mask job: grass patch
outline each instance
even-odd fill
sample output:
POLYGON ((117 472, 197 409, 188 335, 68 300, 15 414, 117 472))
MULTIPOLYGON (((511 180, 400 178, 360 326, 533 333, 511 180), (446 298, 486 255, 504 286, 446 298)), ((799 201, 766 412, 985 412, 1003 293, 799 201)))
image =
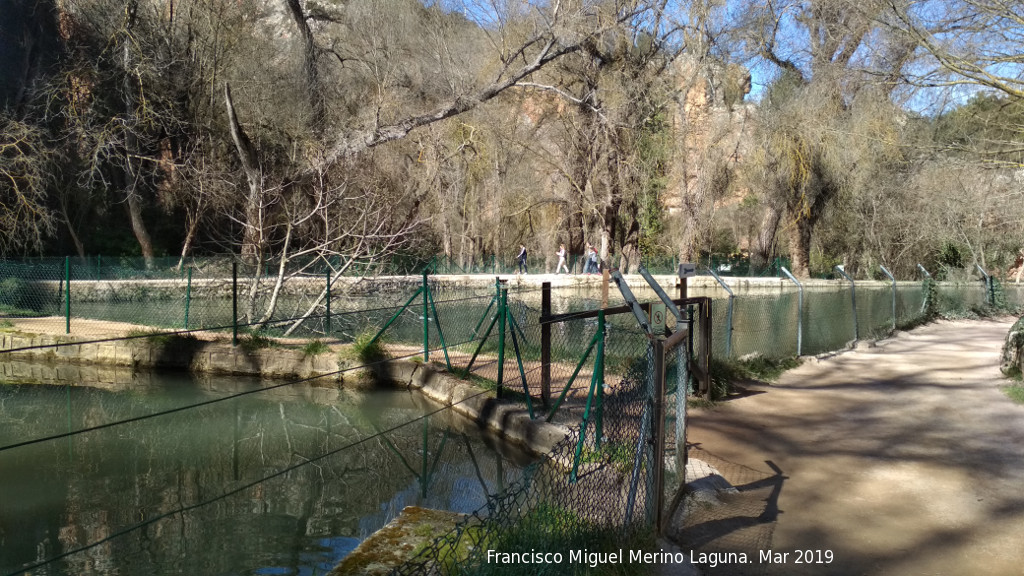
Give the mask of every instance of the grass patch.
POLYGON ((649 531, 624 532, 595 525, 566 509, 546 503, 542 503, 505 529, 492 531, 489 535, 480 535, 473 549, 478 550, 470 562, 461 563, 456 555, 454 561, 446 563, 441 573, 464 576, 495 576, 524 574, 524 567, 520 564, 487 563, 485 555, 488 549, 504 553, 559 553, 562 561, 529 565, 529 574, 538 575, 588 574, 598 576, 630 576, 650 573, 650 566, 625 561, 600 563, 594 559, 592 564, 570 564, 570 550, 586 550, 590 553, 605 554, 631 550, 656 550, 654 534, 649 531))
POLYGON ((801 364, 800 360, 794 357, 782 358, 772 358, 760 356, 756 356, 747 360, 725 360, 717 358, 712 358, 710 367, 711 387, 709 400, 715 400, 724 398, 735 392, 735 383, 746 380, 754 380, 768 383, 776 381, 785 371, 795 368, 801 364))
POLYGON ((1009 398, 1014 402, 1018 404, 1024 404, 1024 385, 1020 384, 1014 384, 1003 389, 1004 391, 1009 398))
POLYGON ((633 469, 634 457, 634 448, 627 444, 606 442, 598 449, 593 449, 585 445, 580 460, 581 463, 595 463, 599 462, 609 464, 621 473, 627 473, 633 469))
POLYGON ((320 355, 330 351, 330 347, 324 342, 318 339, 315 339, 306 343, 301 349, 304 356, 308 357, 320 355))
POLYGON ((11 321, 4 319, 0 319, 0 331, 12 331, 15 326, 11 321))
POLYGON ((239 337, 238 344, 244 351, 253 352, 257 350, 281 346, 278 342, 264 333, 259 331, 251 331, 239 337))
POLYGON ((137 340, 145 340, 152 345, 165 346, 170 344, 177 339, 186 338, 196 339, 191 334, 187 335, 181 335, 163 332, 158 330, 133 329, 127 332, 126 337, 137 340))
POLYGON ((377 332, 362 332, 352 343, 351 346, 357 358, 364 364, 371 364, 385 360, 390 357, 383 345, 384 337, 378 338, 375 342, 373 339, 377 332))

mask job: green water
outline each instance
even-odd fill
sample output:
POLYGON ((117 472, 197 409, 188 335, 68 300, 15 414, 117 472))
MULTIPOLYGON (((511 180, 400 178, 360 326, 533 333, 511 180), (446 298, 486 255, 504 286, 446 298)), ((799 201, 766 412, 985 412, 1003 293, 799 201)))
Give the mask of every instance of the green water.
MULTIPOLYGON (((411 504, 468 513, 483 505, 487 496, 518 479, 527 456, 480 434, 476 427, 445 411, 423 418, 440 407, 411 392, 352 393, 336 389, 294 385, 265 391, 266 383, 243 379, 131 374, 112 383, 40 384, 9 376, 0 387, 0 574, 67 575, 203 574, 244 575, 270 574, 323 575, 360 542, 411 504), (15 444, 199 404, 205 405, 13 448, 15 444)), ((0 373, 32 373, 32 366, 3 363, 0 373)))

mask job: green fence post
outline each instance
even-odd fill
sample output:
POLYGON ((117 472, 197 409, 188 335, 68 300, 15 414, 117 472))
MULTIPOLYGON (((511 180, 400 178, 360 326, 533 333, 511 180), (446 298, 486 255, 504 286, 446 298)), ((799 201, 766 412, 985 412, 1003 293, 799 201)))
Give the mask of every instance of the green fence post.
POLYGON ((184 329, 187 330, 189 322, 190 300, 191 285, 192 277, 192 267, 190 266, 187 273, 187 282, 185 304, 184 329))
POLYGON ((594 368, 597 380, 596 416, 595 425, 595 441, 596 447, 601 448, 603 433, 603 392, 604 388, 605 340, 606 335, 605 312, 601 310, 598 316, 598 330, 599 338, 597 342, 597 349, 594 368))
POLYGON ((541 336, 541 401, 543 409, 547 410, 550 402, 551 384, 551 324, 548 320, 552 313, 551 298, 551 282, 542 282, 541 316, 540 322, 541 336))
POLYGON ((325 329, 325 338, 329 338, 331 331, 331 272, 329 268, 325 273, 326 279, 326 306, 325 329))
POLYGON ((65 316, 66 324, 66 334, 70 334, 70 317, 71 295, 70 289, 71 285, 70 268, 70 257, 66 255, 65 260, 65 316))
POLYGON ((237 262, 233 262, 232 265, 232 342, 233 346, 237 346, 238 342, 238 324, 237 301, 237 292, 238 266, 237 262))
POLYGON ((499 332, 498 336, 499 340, 497 375, 497 397, 502 399, 503 375, 505 344, 505 328, 507 317, 507 288, 502 288, 499 303, 499 314, 498 318, 499 326, 499 332))
POLYGON ((429 362, 429 297, 427 292, 428 288, 428 281, 427 276, 428 272, 424 271, 422 275, 423 309, 423 357, 424 363, 429 362))
POLYGON ((96 276, 97 280, 101 279, 101 255, 97 255, 96 276))
POLYGON ((446 367, 449 372, 452 372, 452 368, 448 351, 440 321, 439 315, 437 311, 436 304, 431 292, 428 290, 429 299, 441 345, 445 359, 446 367))
POLYGON ((369 343, 368 345, 371 345, 379 339, 380 337, 395 320, 403 313, 420 294, 422 287, 415 292, 385 324, 369 343))

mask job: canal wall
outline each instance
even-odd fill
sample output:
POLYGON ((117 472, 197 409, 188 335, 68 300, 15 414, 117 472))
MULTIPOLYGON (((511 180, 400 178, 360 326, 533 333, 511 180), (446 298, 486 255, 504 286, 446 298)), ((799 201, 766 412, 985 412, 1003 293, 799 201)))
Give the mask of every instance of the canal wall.
MULTIPOLYGON (((184 299, 187 281, 180 279, 132 279, 127 280, 72 280, 71 290, 74 302, 104 302, 114 300, 122 302, 140 302, 184 299)), ((604 279, 599 275, 563 275, 549 274, 503 275, 433 275, 429 277, 431 285, 438 290, 485 290, 493 287, 496 277, 506 281, 510 290, 538 288, 549 281, 554 289, 599 290, 604 279)), ((335 295, 365 296, 410 293, 423 284, 421 276, 380 276, 376 277, 341 277, 331 285, 335 295)), ((749 292, 758 293, 795 289, 794 283, 784 278, 723 277, 726 284, 737 294, 749 292)), ((230 299, 232 295, 232 278, 192 278, 190 291, 193 298, 230 299)), ((321 277, 290 278, 282 285, 281 296, 318 296, 325 288, 325 279, 321 277)), ((60 300, 62 292, 62 283, 58 281, 26 281, 24 287, 38 299, 60 300)), ((721 289, 716 280, 709 276, 698 276, 687 279, 689 291, 699 293, 721 289)), ((843 279, 833 280, 810 279, 801 282, 807 289, 834 289, 848 287, 849 283, 843 279)), ((666 290, 675 291, 680 278, 670 275, 657 275, 653 278, 666 290)), ((641 275, 624 275, 627 285, 634 290, 644 289, 648 285, 641 275)), ((864 280, 856 284, 867 289, 890 289, 890 282, 864 280)), ((274 285, 272 277, 261 281, 259 293, 269 293, 274 285)), ((249 284, 247 279, 239 279, 239 290, 247 292, 249 284)), ((898 282, 898 286, 920 286, 920 282, 898 282)), ((610 291, 618 292, 613 283, 610 291)))
POLYGON ((75 380, 77 376, 94 378, 102 382, 125 382, 123 371, 168 370, 265 378, 307 378, 312 385, 354 388, 371 388, 382 384, 408 386, 419 390, 424 396, 450 407, 455 412, 537 455, 548 453, 568 432, 564 427, 530 419, 523 407, 498 401, 492 393, 424 363, 410 360, 389 360, 370 367, 335 351, 309 356, 300 350, 277 347, 251 349, 223 340, 204 340, 187 335, 156 335, 100 342, 84 341, 72 336, 2 332, 0 336, 0 351, 5 359, 30 361, 37 364, 10 364, 0 368, 0 378, 16 381, 75 380))
POLYGON ((5 332, 0 334, 0 350, 6 358, 61 363, 125 367, 137 370, 171 370, 201 373, 226 374, 264 378, 312 378, 335 385, 343 381, 358 382, 366 377, 332 354, 307 355, 300 350, 274 347, 257 349, 235 346, 224 340, 205 340, 186 335, 157 335, 97 342, 69 336, 5 332))
POLYGON ((480 427, 496 432, 506 440, 517 444, 538 456, 549 454, 558 442, 562 441, 570 431, 565 426, 549 423, 541 419, 531 419, 524 405, 503 402, 497 399, 493 393, 427 365, 422 365, 409 384, 431 399, 447 406, 473 421, 480 427))

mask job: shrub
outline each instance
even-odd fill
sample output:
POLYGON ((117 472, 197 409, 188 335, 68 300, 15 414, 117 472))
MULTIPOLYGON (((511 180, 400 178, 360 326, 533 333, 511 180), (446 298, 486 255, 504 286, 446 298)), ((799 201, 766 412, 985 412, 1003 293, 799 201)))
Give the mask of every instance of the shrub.
POLYGON ((352 347, 359 359, 365 364, 372 364, 390 358, 383 345, 383 337, 373 340, 376 333, 367 331, 360 334, 352 343, 352 347))

